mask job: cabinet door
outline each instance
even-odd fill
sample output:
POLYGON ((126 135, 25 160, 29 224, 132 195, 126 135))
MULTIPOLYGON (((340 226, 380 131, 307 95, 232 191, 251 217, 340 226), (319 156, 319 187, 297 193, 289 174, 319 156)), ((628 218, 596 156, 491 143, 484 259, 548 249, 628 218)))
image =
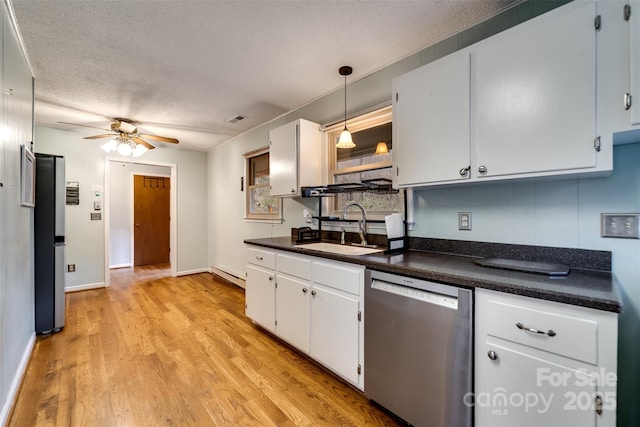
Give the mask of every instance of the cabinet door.
POLYGON ((298 135, 299 129, 298 122, 293 122, 286 125, 282 126, 270 131, 269 167, 271 191, 271 195, 288 196, 297 193, 298 189, 298 135))
POLYGON ((594 27, 595 3, 576 2, 507 31, 497 40, 490 39, 480 47, 474 55, 472 76, 473 120, 472 145, 475 150, 472 172, 478 177, 537 173, 596 167, 596 152, 594 148, 594 139, 596 135, 596 31, 594 27))
POLYGON ((310 352, 311 356, 353 383, 358 384, 359 376, 358 371, 359 351, 359 322, 358 317, 359 303, 356 298, 345 296, 336 292, 313 286, 311 301, 310 342, 310 352))
POLYGON ((275 329, 275 280, 273 271, 264 269, 247 264, 245 297, 246 301, 246 315, 258 324, 267 329, 273 332, 275 329))
POLYGON ((556 426, 560 427, 577 426, 585 427, 597 425, 598 419, 595 402, 597 389, 595 378, 580 370, 571 367, 572 361, 548 354, 549 358, 533 356, 527 347, 518 347, 526 350, 517 350, 507 344, 503 345, 489 340, 478 345, 481 350, 477 355, 476 367, 477 377, 475 401, 476 426, 506 427, 521 426, 556 426), (489 350, 495 352, 494 361, 488 355, 489 350))
POLYGON ((469 138, 469 84, 470 62, 469 55, 466 53, 453 55, 429 64, 394 80, 393 130, 394 134, 394 147, 393 152, 396 174, 394 186, 403 186, 468 179, 469 174, 461 175, 460 171, 470 166, 469 138))
POLYGON ((283 276, 278 274, 276 293, 276 334, 282 338, 306 353, 309 353, 309 305, 310 285, 306 282, 283 276))
POLYGON ((631 0, 629 3, 632 12, 629 20, 630 28, 630 44, 629 48, 630 56, 630 74, 631 80, 630 85, 632 98, 631 117, 631 124, 636 125, 640 124, 640 0, 631 0))

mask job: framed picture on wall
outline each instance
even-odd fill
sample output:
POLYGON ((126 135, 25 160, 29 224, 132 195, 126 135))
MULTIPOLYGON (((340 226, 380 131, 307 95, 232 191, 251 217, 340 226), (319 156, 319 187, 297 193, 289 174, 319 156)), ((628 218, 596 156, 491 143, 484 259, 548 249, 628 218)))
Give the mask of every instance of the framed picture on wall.
POLYGON ((21 206, 34 207, 35 203, 35 157, 31 151, 24 145, 21 145, 21 206))

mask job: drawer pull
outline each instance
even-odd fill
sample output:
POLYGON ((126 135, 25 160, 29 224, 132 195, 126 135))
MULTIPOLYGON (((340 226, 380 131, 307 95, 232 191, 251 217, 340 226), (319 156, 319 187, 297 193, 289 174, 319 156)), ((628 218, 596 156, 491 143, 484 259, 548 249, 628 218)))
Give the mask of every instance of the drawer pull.
POLYGON ((547 336, 552 337, 556 336, 556 335, 555 331, 551 330, 551 329, 545 332, 545 331, 540 330, 533 328, 528 327, 519 322, 515 324, 518 329, 537 334, 545 335, 549 335, 547 336))
POLYGON ((494 361, 498 359, 497 353, 495 351, 491 350, 486 354, 488 355, 489 359, 494 360, 494 361))
POLYGON ((263 257, 256 256, 256 260, 261 261, 263 260, 263 257))

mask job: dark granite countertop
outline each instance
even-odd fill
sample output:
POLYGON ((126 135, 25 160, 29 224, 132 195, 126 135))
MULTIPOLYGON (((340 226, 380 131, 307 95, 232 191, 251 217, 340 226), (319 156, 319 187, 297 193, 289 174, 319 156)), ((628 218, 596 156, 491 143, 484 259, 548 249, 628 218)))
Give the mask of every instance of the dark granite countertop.
POLYGON ((553 277, 545 275, 482 267, 474 263, 478 256, 443 253, 425 250, 406 250, 402 252, 389 254, 381 253, 358 256, 343 255, 306 249, 301 245, 297 245, 295 239, 290 237, 277 237, 273 238, 249 239, 244 243, 362 265, 370 269, 448 284, 471 288, 483 288, 607 311, 619 313, 623 308, 614 275, 609 271, 578 268, 572 267, 568 276, 553 277))

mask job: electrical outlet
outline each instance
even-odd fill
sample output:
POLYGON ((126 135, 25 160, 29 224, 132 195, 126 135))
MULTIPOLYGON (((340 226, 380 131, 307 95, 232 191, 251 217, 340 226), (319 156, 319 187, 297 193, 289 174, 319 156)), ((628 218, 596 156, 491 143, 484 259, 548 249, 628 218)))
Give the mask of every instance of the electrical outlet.
POLYGON ((67 271, 70 272, 75 272, 76 270, 76 265, 74 264, 68 264, 67 267, 67 271))
POLYGON ((636 213, 620 214, 611 214, 603 213, 601 216, 601 237, 622 238, 627 238, 640 239, 640 224, 639 220, 640 214, 636 213))
POLYGON ((458 212, 458 226, 459 230, 471 230, 471 212, 458 212))

